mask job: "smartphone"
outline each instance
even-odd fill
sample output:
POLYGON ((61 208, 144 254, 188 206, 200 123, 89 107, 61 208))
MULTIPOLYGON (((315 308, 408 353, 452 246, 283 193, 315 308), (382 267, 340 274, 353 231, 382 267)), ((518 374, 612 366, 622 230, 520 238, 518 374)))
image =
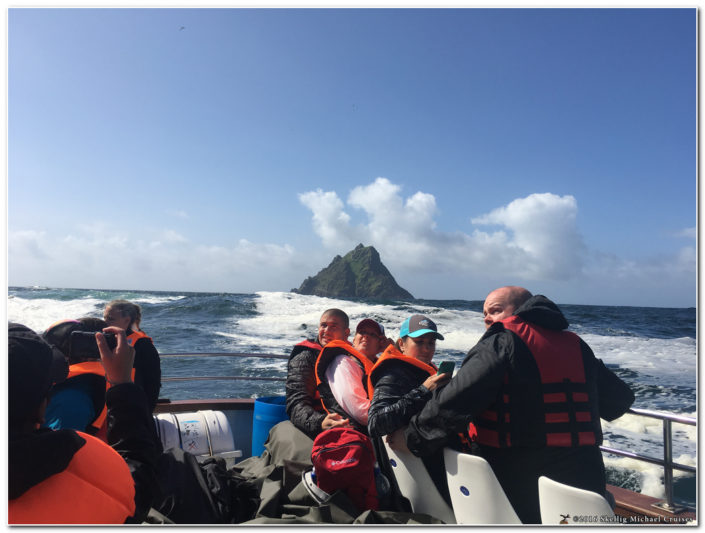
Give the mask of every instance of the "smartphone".
POLYGON ((443 361, 439 364, 437 373, 438 375, 442 374, 449 373, 452 375, 452 373, 455 367, 455 362, 451 361, 443 361))
MULTIPOLYGON (((100 359, 100 354, 94 332, 75 331, 71 333, 69 346, 70 358, 75 360, 82 359, 100 359)), ((112 349, 116 348, 117 342, 115 334, 109 333, 104 333, 108 346, 112 349)))

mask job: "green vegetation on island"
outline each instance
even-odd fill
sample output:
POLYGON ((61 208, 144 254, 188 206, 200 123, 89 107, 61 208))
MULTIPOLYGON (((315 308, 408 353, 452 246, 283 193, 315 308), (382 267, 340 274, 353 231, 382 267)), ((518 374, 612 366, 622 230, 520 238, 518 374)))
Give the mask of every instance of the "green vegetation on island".
POLYGON ((327 297, 390 299, 414 300, 410 293, 398 285, 391 273, 382 263, 379 254, 373 246, 366 247, 361 244, 343 257, 337 255, 330 264, 315 276, 307 278, 298 289, 291 289, 294 293, 327 297))

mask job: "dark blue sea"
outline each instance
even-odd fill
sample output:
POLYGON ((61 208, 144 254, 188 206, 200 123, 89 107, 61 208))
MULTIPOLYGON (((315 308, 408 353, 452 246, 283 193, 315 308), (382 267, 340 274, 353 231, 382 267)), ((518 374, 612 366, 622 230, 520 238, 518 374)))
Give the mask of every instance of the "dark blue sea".
MULTIPOLYGON (((365 317, 371 317, 385 326, 388 336, 395 338, 404 319, 414 313, 425 314, 434 320, 446 340, 437 343, 436 360, 455 360, 458 365, 484 332, 481 301, 447 300, 384 301, 331 299, 280 292, 263 292, 248 294, 124 291, 10 287, 8 293, 8 320, 22 323, 40 332, 58 320, 88 316, 102 317, 104 305, 112 299, 123 298, 139 304, 143 314, 141 327, 153 340, 162 357, 163 384, 160 396, 168 399, 252 397, 284 393, 283 382, 237 379, 242 376, 274 378, 285 378, 287 361, 280 359, 170 355, 224 352, 287 355, 294 344, 305 337, 315 336, 318 320, 323 309, 338 307, 348 312, 352 326, 365 317), (216 381, 168 381, 171 377, 211 376, 221 378, 216 381)), ((696 309, 692 308, 673 308, 565 305, 557 302, 575 331, 591 346, 597 357, 632 387, 637 398, 634 407, 697 417, 696 309)), ((603 422, 606 445, 661 457, 661 421, 626 415, 612 423, 603 422)), ((661 468, 628 459, 606 456, 610 481, 658 497, 664 496, 661 468)), ((674 459, 679 463, 695 466, 697 445, 696 427, 674 424, 674 459)), ((676 472, 676 496, 694 506, 695 477, 676 472)))

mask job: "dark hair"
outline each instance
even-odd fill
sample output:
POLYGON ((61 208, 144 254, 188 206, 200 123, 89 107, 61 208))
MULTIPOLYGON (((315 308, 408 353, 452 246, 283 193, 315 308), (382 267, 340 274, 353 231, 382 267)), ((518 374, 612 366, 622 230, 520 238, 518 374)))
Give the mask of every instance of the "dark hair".
POLYGON ((343 311, 337 308, 332 308, 327 310, 322 313, 321 318, 330 315, 335 316, 341 319, 344 324, 344 326, 347 330, 349 327, 349 318, 347 314, 343 311))
POLYGON ((82 359, 71 358, 70 341, 72 331, 95 332, 101 331, 108 325, 105 321, 99 318, 89 317, 84 317, 77 320, 65 320, 55 323, 42 334, 43 340, 49 344, 54 346, 62 352, 69 364, 73 364, 84 361, 82 359))
POLYGON ((134 324, 139 329, 141 318, 141 307, 138 305, 123 299, 117 299, 108 303, 105 309, 118 311, 123 317, 128 316, 130 319, 130 327, 134 324))

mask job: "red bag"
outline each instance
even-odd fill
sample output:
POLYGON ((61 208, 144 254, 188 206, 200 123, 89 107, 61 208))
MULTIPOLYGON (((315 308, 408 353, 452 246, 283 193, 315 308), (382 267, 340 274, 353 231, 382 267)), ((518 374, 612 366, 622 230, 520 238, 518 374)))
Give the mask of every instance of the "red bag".
POLYGON ((360 432, 350 428, 331 428, 320 433, 314 440, 312 451, 312 459, 318 487, 330 494, 338 490, 344 491, 360 511, 371 509, 378 510, 379 504, 375 480, 375 457, 372 442, 367 436, 360 432))

